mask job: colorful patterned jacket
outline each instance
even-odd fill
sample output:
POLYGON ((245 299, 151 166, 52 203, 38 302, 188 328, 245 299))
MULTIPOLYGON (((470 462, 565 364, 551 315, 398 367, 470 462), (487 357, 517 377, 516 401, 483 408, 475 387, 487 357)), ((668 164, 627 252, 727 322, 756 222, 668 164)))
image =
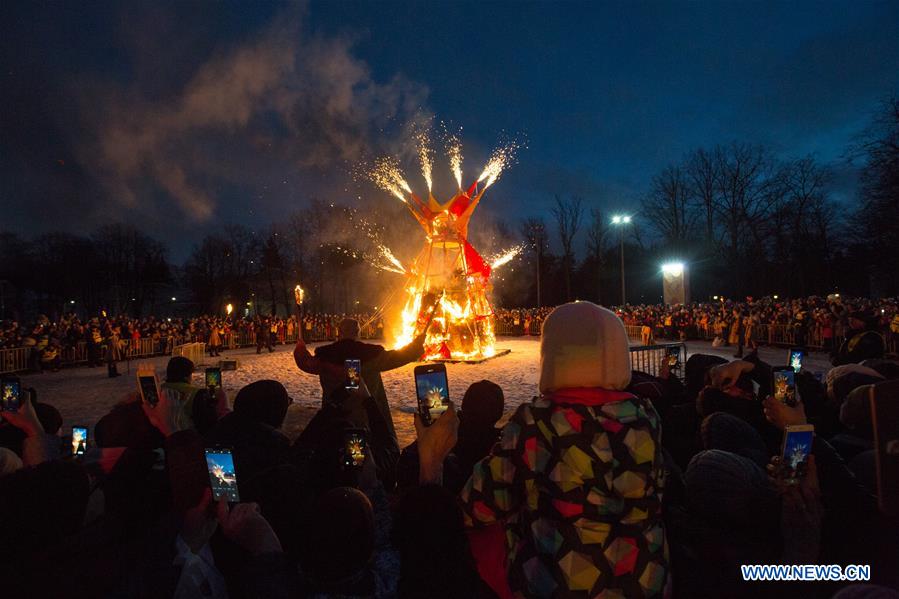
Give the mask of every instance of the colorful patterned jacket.
POLYGON ((667 553, 661 511, 663 476, 659 417, 649 401, 624 392, 595 389, 564 389, 520 407, 504 429, 502 439, 487 458, 477 464, 462 494, 467 524, 474 526, 503 521, 506 529, 507 567, 510 586, 516 595, 526 597, 655 597, 663 595, 668 572, 667 553))

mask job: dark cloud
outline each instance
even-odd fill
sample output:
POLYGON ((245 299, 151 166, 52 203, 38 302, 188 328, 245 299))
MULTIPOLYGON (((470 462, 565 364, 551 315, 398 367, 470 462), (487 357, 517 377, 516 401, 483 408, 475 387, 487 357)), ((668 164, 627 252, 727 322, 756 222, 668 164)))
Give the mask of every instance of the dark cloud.
POLYGON ((49 94, 39 94, 32 79, 15 77, 24 83, 20 99, 5 91, 4 97, 15 110, 15 123, 4 117, 4 130, 13 134, 4 142, 16 147, 1 163, 8 176, 4 192, 22 209, 17 225, 34 229, 60 226, 87 228, 108 220, 135 220, 171 239, 201 229, 219 219, 248 221, 253 225, 294 207, 283 203, 287 198, 346 197, 352 167, 377 153, 397 150, 409 123, 423 117, 428 88, 397 75, 376 81, 368 64, 355 55, 350 37, 313 35, 304 25, 300 9, 278 13, 257 29, 231 38, 191 32, 201 19, 182 14, 185 9, 176 5, 170 11, 157 8, 124 15, 120 27, 134 36, 116 29, 115 38, 125 40, 119 50, 128 56, 121 70, 47 73, 49 94), (53 151, 39 145, 38 139, 53 140, 53 151), (64 219, 46 220, 48 212, 64 219), (35 209, 34 202, 45 202, 43 209, 35 209), (136 20, 144 23, 146 30, 134 26, 136 20))
POLYGON ((109 197, 128 209, 137 209, 148 185, 154 185, 175 202, 182 218, 201 223, 214 216, 218 203, 216 186, 224 182, 239 184, 251 176, 248 168, 261 161, 277 163, 287 174, 313 170, 331 171, 334 166, 357 162, 373 151, 374 134, 413 117, 428 95, 425 88, 398 77, 382 83, 374 80, 367 65, 352 54, 351 44, 345 40, 304 36, 298 23, 289 18, 286 23, 276 19, 277 24, 249 41, 217 54, 197 67, 178 93, 160 100, 148 99, 133 88, 116 89, 99 100, 103 119, 96 123, 97 138, 81 146, 82 162, 89 165, 109 197))

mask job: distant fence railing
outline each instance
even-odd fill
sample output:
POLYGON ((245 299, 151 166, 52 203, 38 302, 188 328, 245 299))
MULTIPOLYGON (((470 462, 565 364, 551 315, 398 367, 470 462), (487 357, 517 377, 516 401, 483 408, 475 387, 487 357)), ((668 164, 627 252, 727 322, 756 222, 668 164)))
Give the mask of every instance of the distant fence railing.
POLYGON ((196 365, 201 365, 204 361, 206 350, 206 343, 194 342, 175 346, 172 350, 172 356, 181 356, 187 358, 196 365))
POLYGON ((660 374, 663 363, 668 363, 669 371, 678 376, 683 378, 683 371, 687 358, 687 351, 684 343, 668 343, 664 344, 630 346, 630 355, 631 369, 646 373, 656 377, 660 374))
POLYGON ((32 348, 28 347, 16 347, 18 348, 0 349, 0 373, 12 373, 27 370, 28 366, 28 361, 32 348))

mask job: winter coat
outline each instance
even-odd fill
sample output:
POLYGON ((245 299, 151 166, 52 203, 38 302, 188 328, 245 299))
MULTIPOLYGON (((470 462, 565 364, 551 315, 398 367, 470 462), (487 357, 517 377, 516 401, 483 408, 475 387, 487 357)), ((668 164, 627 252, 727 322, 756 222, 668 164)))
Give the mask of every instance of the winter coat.
POLYGON ((660 597, 668 575, 667 550, 661 512, 663 472, 659 417, 649 401, 624 392, 595 389, 562 389, 519 408, 504 429, 501 442, 477 466, 461 495, 468 525, 476 526, 505 521, 508 577, 512 591, 527 597, 610 597, 660 597))

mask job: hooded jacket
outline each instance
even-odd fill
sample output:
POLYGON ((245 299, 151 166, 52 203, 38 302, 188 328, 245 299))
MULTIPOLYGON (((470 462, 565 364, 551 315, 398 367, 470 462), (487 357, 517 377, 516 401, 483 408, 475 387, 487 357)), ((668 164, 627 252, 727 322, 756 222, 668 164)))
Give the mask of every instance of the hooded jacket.
POLYGON ((504 429, 501 441, 486 459, 479 462, 461 495, 468 525, 477 526, 505 522, 508 578, 512 591, 527 597, 595 597, 661 597, 667 578, 667 551, 661 513, 663 470, 659 418, 650 402, 623 391, 631 380, 626 334, 623 324, 611 311, 581 301, 558 308, 545 320, 541 349, 541 398, 519 408, 504 429))

